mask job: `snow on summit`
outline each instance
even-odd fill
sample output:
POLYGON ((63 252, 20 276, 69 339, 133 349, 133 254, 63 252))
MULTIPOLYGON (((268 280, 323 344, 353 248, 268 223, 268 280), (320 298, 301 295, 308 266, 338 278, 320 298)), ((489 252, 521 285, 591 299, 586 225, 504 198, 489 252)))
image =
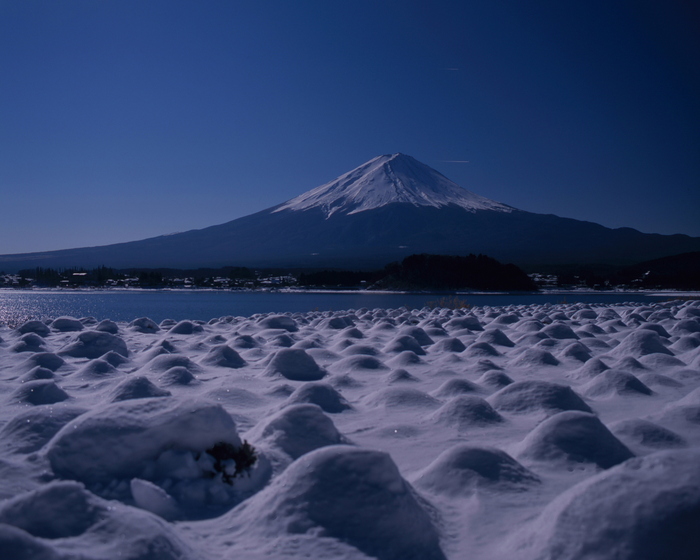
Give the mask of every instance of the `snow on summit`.
POLYGON ((286 210, 300 211, 320 207, 328 217, 338 212, 342 214, 353 214, 377 208, 394 203, 405 203, 417 206, 431 206, 437 208, 450 205, 456 205, 470 211, 480 210, 513 211, 511 207, 475 194, 461 187, 430 167, 407 155, 398 153, 377 157, 330 182, 309 191, 282 204, 275 212, 286 210))

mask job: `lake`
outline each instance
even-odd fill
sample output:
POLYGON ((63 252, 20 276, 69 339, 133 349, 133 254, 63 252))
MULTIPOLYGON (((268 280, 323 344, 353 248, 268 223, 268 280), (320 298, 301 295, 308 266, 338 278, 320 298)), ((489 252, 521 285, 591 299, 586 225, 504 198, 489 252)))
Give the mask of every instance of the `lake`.
MULTIPOLYGON (((216 291, 99 291, 36 291, 0 290, 0 324, 15 326, 31 318, 42 319, 62 316, 85 317, 92 316, 99 320, 129 321, 135 318, 146 316, 158 322, 168 318, 176 320, 189 319, 206 321, 212 318, 229 315, 248 316, 258 313, 283 312, 333 311, 364 308, 396 308, 401 307, 420 308, 447 296, 443 294, 354 292, 346 293, 311 293, 216 291)), ((590 303, 657 302, 672 298, 671 294, 566 292, 551 294, 463 294, 456 296, 473 306, 501 306, 515 304, 573 303, 578 302, 590 303)))

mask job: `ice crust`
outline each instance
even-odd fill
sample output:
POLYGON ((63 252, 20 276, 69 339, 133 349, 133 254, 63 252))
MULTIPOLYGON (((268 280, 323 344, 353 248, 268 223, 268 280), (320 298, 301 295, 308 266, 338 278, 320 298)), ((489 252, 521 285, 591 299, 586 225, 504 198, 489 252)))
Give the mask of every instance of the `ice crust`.
POLYGON ((359 309, 334 312, 276 313, 198 321, 164 321, 159 325, 145 317, 126 323, 66 317, 0 329, 0 559, 86 560, 200 560, 206 558, 345 559, 626 560, 696 559, 700 543, 700 302, 671 301, 657 304, 507 306, 464 309, 359 309), (246 440, 257 453, 252 468, 236 475, 236 460, 229 458, 215 468, 214 446, 225 443, 239 449, 246 440))

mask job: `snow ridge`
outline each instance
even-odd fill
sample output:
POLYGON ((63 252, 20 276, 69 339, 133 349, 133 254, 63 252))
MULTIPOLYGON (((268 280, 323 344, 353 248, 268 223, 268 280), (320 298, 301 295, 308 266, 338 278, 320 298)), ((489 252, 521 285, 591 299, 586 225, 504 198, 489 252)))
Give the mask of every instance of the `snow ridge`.
POLYGON ((330 182, 309 191, 284 203, 273 212, 279 212, 283 210, 301 211, 320 207, 328 217, 336 213, 349 215, 377 208, 394 203, 407 203, 416 206, 431 206, 437 208, 450 205, 457 205, 469 211, 488 210, 510 212, 514 209, 506 205, 475 194, 461 187, 430 167, 405 154, 398 153, 377 157, 330 182))

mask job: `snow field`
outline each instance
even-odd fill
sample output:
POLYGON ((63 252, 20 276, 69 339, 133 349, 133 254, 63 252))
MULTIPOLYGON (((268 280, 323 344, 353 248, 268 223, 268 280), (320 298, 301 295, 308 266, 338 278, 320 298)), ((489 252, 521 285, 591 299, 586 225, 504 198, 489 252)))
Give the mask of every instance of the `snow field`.
POLYGON ((571 304, 462 309, 373 309, 217 318, 210 321, 153 322, 145 317, 126 323, 64 317, 0 329, 0 554, 3 559, 192 559, 219 558, 484 559, 695 559, 700 542, 700 304, 674 301, 651 306, 571 304), (257 452, 252 466, 245 462, 244 440, 257 452))

